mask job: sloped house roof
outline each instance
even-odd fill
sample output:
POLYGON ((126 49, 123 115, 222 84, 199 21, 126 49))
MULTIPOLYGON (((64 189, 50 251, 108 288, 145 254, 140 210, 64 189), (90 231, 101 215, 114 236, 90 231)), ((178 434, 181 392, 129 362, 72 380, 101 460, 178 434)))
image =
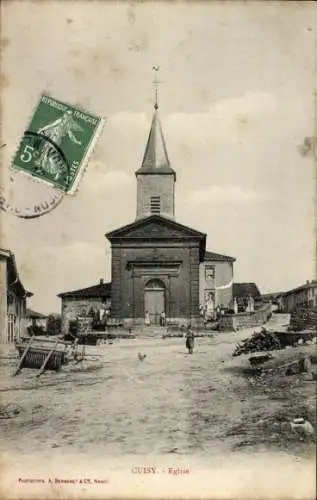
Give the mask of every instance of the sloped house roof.
POLYGON ((104 283, 103 280, 100 280, 99 284, 84 288, 61 293, 57 295, 60 298, 79 298, 77 299, 84 298, 82 299, 89 298, 98 298, 107 299, 111 297, 111 282, 104 283))
POLYGON ((28 308, 27 307, 26 313, 26 317, 32 319, 46 319, 47 317, 48 316, 41 313, 34 311, 28 308))
POLYGON ((236 260, 236 258, 221 254, 209 251, 206 251, 205 254, 204 261, 209 262, 213 261, 218 262, 235 262, 236 260))
POLYGON ((247 297, 252 295, 253 299, 257 299, 261 298, 261 295, 259 290, 256 284, 251 282, 249 283, 233 283, 233 297, 237 299, 247 297))
POLYGON ((0 249, 0 256, 7 260, 7 285, 9 290, 15 294, 20 297, 29 297, 33 296, 33 293, 25 289, 21 281, 19 276, 15 257, 14 253, 9 250, 0 249))
POLYGON ((317 280, 310 280, 312 281, 307 281, 306 283, 302 285, 292 289, 285 292, 284 293, 283 295, 286 296, 299 292, 306 289, 316 288, 317 286, 317 280))

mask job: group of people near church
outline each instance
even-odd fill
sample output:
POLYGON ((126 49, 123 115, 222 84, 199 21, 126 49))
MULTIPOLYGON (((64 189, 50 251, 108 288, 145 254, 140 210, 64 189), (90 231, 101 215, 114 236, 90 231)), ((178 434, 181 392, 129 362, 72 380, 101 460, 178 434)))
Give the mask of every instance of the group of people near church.
MULTIPOLYGON (((160 314, 160 326, 164 327, 165 325, 166 327, 166 315, 165 311, 162 311, 160 314)), ((149 311, 145 311, 145 326, 149 326, 151 325, 151 321, 149 311)))
POLYGON ((232 314, 238 314, 238 312, 244 312, 253 313, 255 309, 255 303, 254 298, 250 295, 251 296, 244 297, 238 301, 236 297, 232 300, 230 307, 226 307, 218 304, 215 308, 213 302, 210 306, 210 301, 207 300, 205 304, 200 304, 200 313, 201 317, 203 317, 205 321, 216 321, 220 319, 223 315, 227 313, 232 314))
POLYGON ((98 309, 94 309, 92 306, 90 309, 88 315, 89 316, 93 318, 93 326, 107 326, 110 316, 110 308, 105 305, 103 305, 98 309))

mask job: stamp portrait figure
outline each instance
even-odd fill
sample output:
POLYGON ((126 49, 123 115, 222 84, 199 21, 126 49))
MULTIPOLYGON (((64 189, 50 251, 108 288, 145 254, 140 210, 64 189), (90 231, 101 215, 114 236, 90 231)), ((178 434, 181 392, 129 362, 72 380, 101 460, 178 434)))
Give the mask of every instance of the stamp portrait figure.
MULTIPOLYGON (((80 145, 83 143, 75 136, 75 132, 83 132, 83 128, 75 121, 72 115, 72 110, 67 110, 62 116, 50 124, 38 129, 38 133, 43 136, 47 137, 52 140, 54 144, 60 147, 64 138, 69 138, 75 145, 80 145)), ((56 180, 67 175, 65 164, 56 161, 55 151, 51 144, 47 141, 44 145, 41 151, 40 156, 36 162, 39 167, 56 180)))

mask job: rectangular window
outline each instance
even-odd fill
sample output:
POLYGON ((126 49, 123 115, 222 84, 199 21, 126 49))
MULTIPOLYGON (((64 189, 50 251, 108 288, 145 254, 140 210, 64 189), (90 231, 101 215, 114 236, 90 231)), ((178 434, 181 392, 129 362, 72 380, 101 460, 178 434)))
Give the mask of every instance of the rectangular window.
POLYGON ((150 199, 150 205, 151 213, 155 214, 156 213, 160 213, 160 196, 152 196, 150 199))
POLYGON ((206 281, 213 281, 215 277, 215 266, 207 265, 205 267, 205 277, 206 281))

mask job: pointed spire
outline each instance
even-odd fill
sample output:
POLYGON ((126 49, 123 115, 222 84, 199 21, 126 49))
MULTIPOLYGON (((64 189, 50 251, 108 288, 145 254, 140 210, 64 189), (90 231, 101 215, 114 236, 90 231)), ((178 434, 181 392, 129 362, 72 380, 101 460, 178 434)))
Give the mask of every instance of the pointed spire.
POLYGON ((171 169, 170 164, 168 156, 165 142, 160 121, 158 113, 158 108, 156 104, 155 107, 153 116, 149 135, 142 163, 142 169, 146 168, 151 170, 156 169, 166 168, 171 169))
POLYGON ((154 65, 152 69, 156 72, 154 81, 155 89, 154 111, 149 135, 141 167, 136 171, 136 175, 141 174, 173 174, 176 181, 176 172, 171 168, 167 152, 166 144, 164 138, 158 112, 158 83, 157 74, 159 67, 154 65))

